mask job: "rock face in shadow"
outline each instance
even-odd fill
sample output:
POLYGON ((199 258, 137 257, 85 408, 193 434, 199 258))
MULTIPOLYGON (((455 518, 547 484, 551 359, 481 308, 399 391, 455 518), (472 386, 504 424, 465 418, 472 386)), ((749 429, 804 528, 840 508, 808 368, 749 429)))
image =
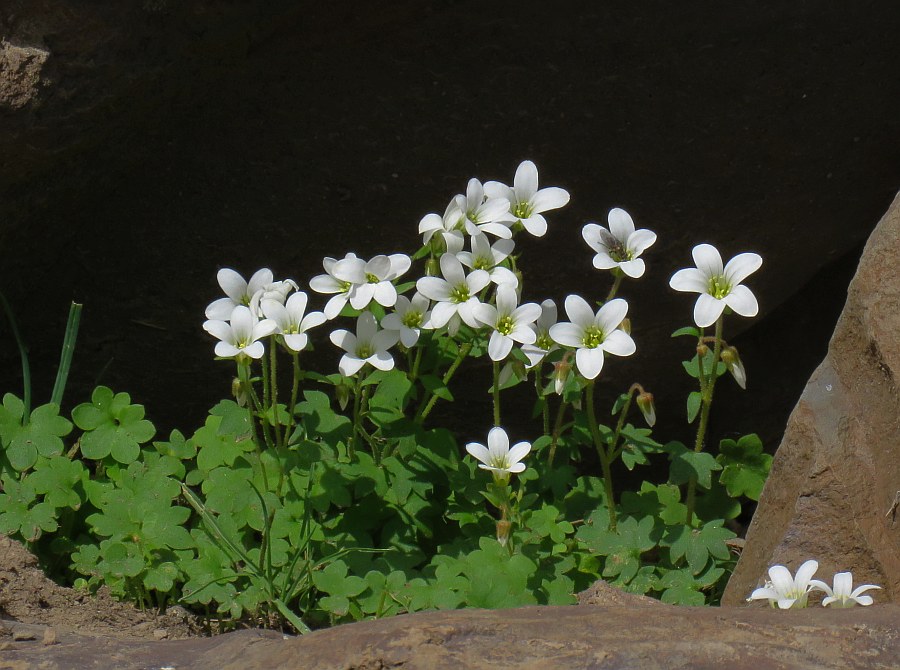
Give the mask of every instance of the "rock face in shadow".
POLYGON ((805 559, 814 558, 820 562, 818 577, 828 582, 832 572, 851 570, 857 583, 881 584, 885 591, 875 592, 876 601, 900 599, 900 518, 900 511, 892 507, 900 492, 900 400, 896 382, 900 371, 900 198, 899 194, 867 243, 856 274, 847 292, 847 301, 832 338, 826 358, 813 375, 791 416, 746 539, 746 548, 729 583, 722 602, 737 605, 760 583, 770 565, 781 563, 795 570, 805 559))

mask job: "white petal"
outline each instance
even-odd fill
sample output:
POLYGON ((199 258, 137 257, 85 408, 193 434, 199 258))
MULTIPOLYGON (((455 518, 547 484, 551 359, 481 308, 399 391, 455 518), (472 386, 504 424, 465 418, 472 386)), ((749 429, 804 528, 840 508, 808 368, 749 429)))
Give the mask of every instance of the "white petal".
POLYGON ((632 278, 639 278, 645 273, 645 262, 641 259, 637 258, 630 261, 626 261, 619 264, 620 269, 627 275, 632 278))
POLYGON ((339 365, 339 370, 343 376, 349 377, 355 375, 365 364, 367 362, 348 353, 342 356, 339 365))
POLYGON ((570 201, 570 194, 565 190, 558 187, 548 187, 538 191, 531 200, 535 213, 540 213, 565 206, 570 201))
POLYGON ((849 572, 841 572, 834 575, 833 581, 834 585, 834 595, 850 595, 852 588, 852 574, 849 572))
POLYGON ((366 264, 362 259, 353 257, 342 259, 336 262, 331 270, 331 274, 338 279, 342 281, 358 284, 363 284, 366 280, 366 264))
POLYGON ((218 339, 225 342, 233 342, 234 340, 231 326, 226 322, 222 320, 207 320, 203 325, 203 329, 218 339))
POLYGON ((488 438, 488 448, 493 458, 505 458, 509 450, 509 442, 507 434, 502 427, 494 427, 489 431, 488 438))
POLYGON ((633 219, 624 209, 618 208, 614 208, 609 212, 608 219, 610 232, 619 240, 624 243, 635 230, 633 219))
POLYGON ((655 243, 657 239, 656 233, 646 229, 639 229, 629 236, 626 246, 635 256, 639 255, 645 250, 655 243))
POLYGON ((438 302, 432 310, 430 322, 430 326, 433 328, 440 328, 446 325, 452 317, 458 313, 457 305, 447 302, 438 302))
POLYGON ((496 361, 500 361, 504 360, 511 350, 513 345, 513 341, 510 337, 503 335, 497 331, 493 331, 489 340, 488 351, 491 360, 496 361))
POLYGON ((578 347, 582 346, 584 337, 584 329, 576 324, 566 322, 562 322, 552 326, 549 330, 549 334, 552 340, 564 346, 573 347, 578 347))
POLYGON ((332 343, 347 352, 351 352, 355 351, 358 340, 356 335, 345 329, 338 329, 330 333, 329 337, 332 343))
POLYGON ((490 463, 490 451, 482 444, 473 442, 466 444, 466 451, 482 463, 486 464, 486 465, 490 463))
POLYGON ((339 293, 344 290, 340 283, 333 276, 326 274, 318 275, 310 279, 309 284, 311 289, 319 293, 328 294, 339 293))
POLYGON ((496 301, 497 311, 499 315, 510 315, 516 308, 518 301, 517 293, 515 289, 505 285, 502 285, 497 287, 496 296, 496 301))
POLYGON ((697 326, 704 328, 709 326, 716 322, 716 321, 722 313, 726 305, 723 300, 719 300, 706 293, 701 293, 694 307, 694 320, 697 326))
POLYGON ((309 339, 308 335, 302 333, 290 334, 283 335, 285 343, 292 351, 298 352, 303 350, 307 346, 309 339))
POLYGON ((730 293, 723 299, 724 303, 730 307, 733 311, 742 316, 749 317, 757 316, 758 310, 758 304, 755 297, 748 287, 741 285, 732 288, 730 293))
POLYGON ((354 309, 361 310, 369 305, 375 293, 376 288, 375 284, 364 283, 362 284, 354 284, 350 290, 349 295, 349 300, 351 305, 354 309))
POLYGON ((576 362, 578 370, 585 378, 590 379, 596 378, 602 369, 604 360, 603 350, 600 348, 589 349, 585 348, 581 348, 576 351, 576 362))
POLYGON ((602 243, 602 240, 600 230, 603 228, 598 224, 590 222, 584 225, 582 229, 582 236, 587 245, 596 252, 606 248, 602 243))
POLYGON ((263 355, 265 350, 262 342, 257 341, 253 342, 242 350, 245 354, 254 359, 260 359, 263 355))
POLYGON ((540 213, 535 213, 526 219, 522 219, 521 222, 527 232, 536 237, 541 237, 545 235, 548 227, 546 220, 540 213))
POLYGON ((400 331, 400 340, 405 347, 410 348, 416 344, 420 335, 420 330, 406 327, 403 327, 400 331))
POLYGON ((510 187, 509 186, 498 181, 488 181, 483 184, 483 189, 487 198, 509 198, 510 187))
POLYGON ((235 301, 228 297, 215 300, 206 307, 205 313, 206 319, 227 321, 236 305, 235 301))
POLYGON ((424 243, 427 243, 435 232, 443 228, 443 221, 439 214, 431 213, 421 219, 419 225, 418 232, 425 235, 424 239, 424 243))
POLYGON ((704 293, 709 289, 709 278, 696 268, 688 268, 677 271, 670 280, 669 284, 671 288, 678 291, 704 293))
POLYGON ((508 456, 508 463, 513 464, 520 462, 531 450, 532 446, 529 442, 522 441, 510 448, 508 456))
POLYGON ((466 278, 466 284, 471 295, 477 294, 491 282, 491 276, 487 271, 478 269, 471 272, 466 278))
POLYGON ((252 314, 249 308, 241 305, 234 308, 231 317, 231 327, 236 341, 249 340, 253 331, 253 327, 257 321, 252 314))
POLYGON ((515 174, 513 189, 518 200, 528 202, 536 192, 538 187, 538 172, 534 163, 529 160, 524 160, 518 167, 515 174))
POLYGON ((299 325, 300 332, 304 332, 309 329, 314 328, 322 324, 327 320, 324 312, 314 311, 303 317, 299 325))
MULTIPOLYGON (((449 253, 444 253, 440 259, 440 267, 444 278, 450 286, 457 286, 465 281, 465 275, 462 264, 456 256, 449 253)), ((426 293, 420 289, 420 292, 426 293)))
POLYGON ((614 330, 606 336, 602 344, 604 351, 611 354, 621 356, 628 356, 633 354, 636 350, 636 346, 631 336, 621 330, 614 330))
POLYGON ((499 286, 503 285, 508 286, 514 289, 518 287, 518 278, 514 272, 503 266, 497 266, 490 271, 490 280, 499 286))
POLYGON ((477 319, 474 316, 473 310, 477 305, 481 304, 476 298, 472 297, 464 303, 457 305, 457 313, 466 325, 476 329, 483 327, 483 324, 477 319))
POLYGON ((570 321, 583 329, 593 325, 595 315, 594 311, 588 303, 579 295, 573 294, 566 297, 564 305, 566 313, 569 317, 570 321))
POLYGON ((514 310, 511 315, 514 321, 517 325, 523 325, 533 323, 542 315, 542 307, 534 303, 525 303, 514 310))
POLYGON ((377 351, 386 351, 397 343, 399 339, 399 331, 393 330, 379 330, 373 337, 371 341, 373 348, 377 351))
POLYGON ((330 320, 336 318, 340 313, 342 311, 348 300, 348 295, 342 293, 332 297, 326 304, 324 311, 326 318, 330 320))
POLYGON ((368 358, 367 362, 371 364, 378 369, 385 371, 392 370, 394 367, 394 360, 391 354, 386 351, 376 351, 376 353, 368 358))
POLYGON ((284 305, 290 318, 292 323, 299 323, 302 319, 308 304, 308 297, 306 293, 302 291, 298 291, 289 297, 284 305))
POLYGON ((829 596, 833 596, 834 594, 830 586, 824 582, 820 580, 812 579, 809 584, 812 590, 819 590, 825 593, 829 596))
POLYGON ((217 280, 220 286, 227 296, 240 305, 247 293, 248 284, 241 275, 232 269, 228 268, 221 268, 217 274, 217 280))
POLYGON ((592 263, 595 268, 601 270, 607 270, 619 266, 619 262, 613 260, 605 250, 601 249, 593 258, 592 263))
POLYGON ((450 284, 445 280, 438 277, 421 277, 416 284, 417 291, 427 298, 437 301, 447 301, 450 297, 450 284))
POLYGON ((357 336, 360 341, 364 343, 371 343, 374 336, 377 331, 377 322, 374 315, 371 312, 367 311, 359 315, 357 322, 357 336))
POLYGON ((272 271, 267 268, 261 268, 253 274, 247 284, 247 293, 251 296, 261 289, 274 282, 274 276, 272 271))
POLYGON ((479 231, 485 233, 489 233, 501 239, 510 239, 512 236, 512 232, 509 225, 499 222, 493 222, 485 224, 478 227, 479 231))
POLYGON ((748 276, 760 268, 762 264, 762 260, 761 256, 755 253, 741 253, 730 260, 724 268, 724 274, 729 285, 735 285, 739 284, 748 276))
POLYGON ((769 568, 768 573, 774 589, 778 594, 783 594, 792 590, 794 586, 794 580, 790 572, 785 566, 780 565, 776 565, 769 568))
POLYGON ((628 311, 628 304, 624 299, 616 298, 604 304, 596 314, 595 321, 604 334, 610 334, 622 323, 628 311))
POLYGON ((722 263, 721 256, 716 248, 708 244, 701 244, 694 247, 692 254, 694 260, 697 267, 707 278, 722 275, 724 271, 722 263))
POLYGON ((473 307, 472 312, 475 319, 484 324, 492 327, 496 325, 498 320, 498 316, 497 309, 492 305, 484 303, 479 303, 473 307))
POLYGON ((216 345, 214 349, 216 356, 223 358, 230 358, 236 356, 241 353, 241 350, 236 347, 232 344, 224 341, 219 341, 216 345))
POLYGON ((385 307, 391 307, 395 305, 398 295, 394 286, 388 281, 383 281, 374 285, 374 297, 376 302, 385 307))
POLYGON ((761 587, 756 589, 755 589, 749 597, 748 600, 752 600, 765 599, 773 600, 777 599, 778 595, 773 588, 767 587, 761 587))

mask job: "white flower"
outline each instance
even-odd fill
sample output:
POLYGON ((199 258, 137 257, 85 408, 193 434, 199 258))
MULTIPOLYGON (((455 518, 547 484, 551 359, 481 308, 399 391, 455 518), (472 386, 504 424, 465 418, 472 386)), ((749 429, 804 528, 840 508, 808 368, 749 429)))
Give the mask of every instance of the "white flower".
POLYGON ((380 370, 391 370, 394 366, 394 360, 392 356, 387 350, 398 341, 399 335, 396 331, 386 330, 379 330, 375 317, 371 312, 365 311, 357 318, 357 330, 356 335, 345 329, 334 330, 330 335, 331 342, 346 352, 342 357, 338 367, 343 376, 349 377, 355 374, 367 363, 380 370))
POLYGON ((465 212, 465 197, 460 195, 453 198, 448 205, 443 216, 431 212, 420 220, 418 232, 423 235, 423 244, 428 244, 436 233, 440 234, 447 252, 455 253, 461 250, 464 242, 463 227, 466 219, 465 212))
POLYGON ((495 427, 490 430, 487 438, 488 446, 473 442, 466 445, 466 451, 480 462, 479 468, 491 471, 495 478, 503 481, 508 480, 509 475, 523 472, 527 468, 521 461, 531 451, 531 443, 522 441, 509 448, 509 439, 504 429, 500 427, 495 427))
POLYGON ((501 238, 508 239, 513 236, 509 226, 513 219, 509 216, 510 208, 510 201, 505 197, 494 197, 485 199, 484 187, 478 179, 472 177, 467 186, 467 192, 460 203, 464 202, 464 223, 466 231, 472 236, 482 233, 489 233, 501 238))
POLYGON ((306 331, 325 322, 327 317, 321 312, 315 311, 305 314, 309 296, 301 290, 289 297, 284 304, 274 299, 264 299, 261 304, 264 315, 275 322, 278 328, 276 332, 281 334, 287 347, 293 351, 298 352, 304 349, 308 343, 308 337, 306 331))
POLYGON ((444 253, 439 260, 443 277, 423 277, 418 280, 416 286, 419 293, 437 303, 432 307, 431 318, 426 327, 438 329, 446 325, 451 334, 455 334, 461 320, 472 328, 478 328, 482 324, 474 317, 473 308, 480 303, 476 295, 490 283, 490 275, 484 270, 474 270, 467 276, 459 259, 451 253, 444 253))
POLYGON ((777 565, 770 567, 768 571, 770 579, 763 587, 755 589, 747 600, 767 599, 772 607, 777 605, 780 609, 801 608, 806 607, 809 592, 812 588, 811 579, 818 568, 818 563, 814 560, 808 560, 801 565, 797 572, 796 577, 792 577, 791 573, 785 566, 777 565))
POLYGON ((570 196, 566 190, 556 187, 551 187, 538 190, 538 172, 534 163, 527 159, 519 165, 515 174, 513 187, 494 181, 485 183, 484 189, 489 198, 507 198, 510 203, 510 216, 513 221, 518 221, 532 235, 540 237, 546 233, 547 223, 542 213, 549 210, 560 208, 568 203, 570 196))
POLYGON ((504 284, 510 285, 514 288, 518 286, 518 277, 509 269, 500 265, 511 253, 515 246, 515 242, 511 239, 498 239, 492 245, 485 234, 477 232, 471 236, 471 252, 460 251, 455 255, 465 266, 471 269, 481 269, 487 271, 491 277, 491 281, 499 285, 504 284))
POLYGON ((604 270, 618 268, 631 278, 639 278, 644 274, 645 268, 644 261, 637 257, 657 240, 657 235, 651 231, 644 229, 636 230, 631 216, 624 209, 614 208, 608 214, 609 230, 595 223, 587 223, 582 230, 582 235, 585 241, 596 253, 593 259, 594 268, 604 270))
POLYGON ((670 280, 670 287, 678 291, 687 292, 695 292, 700 294, 694 309, 694 320, 698 327, 704 328, 715 323, 727 306, 741 316, 752 317, 758 313, 758 303, 751 291, 740 282, 761 267, 762 258, 757 253, 741 253, 734 257, 723 267, 721 256, 716 248, 708 244, 701 244, 693 248, 692 255, 697 267, 678 270, 670 280))
POLYGON ((488 346, 489 357, 494 361, 504 360, 511 350, 514 342, 532 344, 535 340, 535 332, 528 326, 541 315, 541 307, 534 303, 527 303, 517 307, 518 298, 515 288, 507 285, 499 285, 496 294, 496 306, 483 303, 476 305, 473 309, 474 317, 493 329, 488 346))
POLYGON ((549 353, 558 347, 550 335, 550 330, 557 321, 557 307, 554 301, 546 298, 541 304, 541 314, 533 325, 528 326, 535 332, 535 341, 531 344, 524 344, 521 349, 529 361, 528 368, 535 367, 549 353))
POLYGON ((396 303, 397 291, 391 282, 410 270, 411 259, 406 254, 391 254, 390 256, 379 255, 362 264, 356 257, 337 261, 330 272, 336 280, 352 284, 348 295, 350 304, 354 309, 361 310, 367 307, 372 300, 385 307, 391 307, 396 303))
POLYGON ((857 604, 867 606, 873 604, 873 597, 866 595, 862 595, 865 591, 882 587, 875 585, 862 585, 853 590, 853 580, 851 572, 841 572, 834 575, 833 581, 834 585, 833 589, 820 580, 810 580, 811 588, 821 590, 828 595, 822 601, 823 606, 833 605, 838 608, 845 608, 852 607, 857 604))
POLYGON ((565 310, 571 322, 562 322, 550 327, 550 337, 561 345, 576 348, 576 365, 579 372, 587 379, 595 379, 601 370, 604 360, 604 352, 620 356, 632 355, 636 349, 635 343, 629 335, 619 328, 627 313, 628 305, 624 299, 613 299, 606 303, 595 313, 584 299, 576 295, 569 295, 565 301, 565 310))
MULTIPOLYGON (((323 264, 326 274, 318 275, 312 278, 309 283, 310 288, 318 293, 329 294, 335 294, 326 304, 324 311, 325 316, 330 320, 338 316, 350 298, 350 291, 354 285, 350 282, 338 279, 334 274, 334 267, 339 261, 333 258, 327 257, 323 259, 323 264)), ((356 257, 355 253, 347 253, 341 262, 356 263, 361 267, 365 267, 365 261, 356 257)))
POLYGON ((300 288, 294 280, 289 279, 281 281, 274 281, 267 284, 262 287, 254 293, 250 301, 249 307, 254 314, 258 316, 260 313, 260 307, 262 302, 268 300, 272 300, 284 305, 288 295, 292 290, 296 291, 300 288))
POLYGON ((382 320, 381 324, 384 329, 398 332, 401 343, 408 349, 416 344, 420 335, 420 329, 426 326, 430 319, 431 313, 429 309, 430 303, 429 299, 419 293, 415 293, 411 300, 405 296, 398 296, 395 306, 395 312, 387 315, 382 320))
POLYGON ((264 346, 260 339, 274 333, 278 327, 274 320, 268 319, 258 320, 247 306, 239 305, 233 308, 229 316, 230 322, 216 319, 204 321, 203 328, 221 341, 216 344, 215 351, 216 355, 223 358, 232 358, 243 354, 254 359, 260 359, 264 353, 264 346))
POLYGON ((216 300, 207 306, 205 312, 206 319, 225 321, 229 319, 235 306, 240 305, 249 306, 254 295, 265 286, 273 282, 273 272, 267 268, 263 268, 255 272, 248 283, 238 272, 228 268, 223 268, 217 272, 217 281, 227 297, 216 300))

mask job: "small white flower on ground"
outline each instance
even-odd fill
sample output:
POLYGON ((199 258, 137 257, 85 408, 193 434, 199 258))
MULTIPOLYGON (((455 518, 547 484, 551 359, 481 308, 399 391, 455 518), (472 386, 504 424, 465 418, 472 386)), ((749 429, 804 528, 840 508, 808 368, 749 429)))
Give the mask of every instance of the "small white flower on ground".
POLYGON ((426 326, 437 329, 446 325, 451 334, 455 334, 461 320, 472 328, 478 328, 482 324, 474 317, 473 308, 480 303, 476 295, 490 283, 490 276, 485 270, 474 270, 466 276, 461 261, 453 254, 447 253, 440 257, 440 266, 443 277, 423 277, 418 280, 416 286, 419 293, 436 302, 432 309, 430 322, 426 326))
POLYGON ((535 303, 526 303, 517 307, 518 299, 516 289, 507 285, 499 285, 496 294, 496 306, 484 303, 477 304, 473 310, 475 318, 493 329, 488 345, 489 356, 494 361, 503 361, 510 352, 514 343, 529 344, 535 342, 535 333, 529 326, 541 315, 541 307, 535 303))
POLYGON ((358 258, 346 259, 337 261, 331 271, 336 280, 352 284, 348 295, 351 306, 358 310, 365 309, 373 299, 382 306, 391 307, 396 303, 397 293, 392 281, 407 273, 412 261, 406 254, 392 254, 390 255, 379 255, 364 263, 360 263, 358 258))
POLYGON ((768 571, 770 579, 764 586, 754 590, 747 600, 749 601, 763 599, 767 599, 772 607, 776 606, 781 609, 800 608, 806 607, 809 592, 812 588, 811 580, 818 567, 818 562, 814 560, 808 560, 801 565, 794 578, 786 566, 778 565, 770 567, 768 571))
POLYGON ((734 257, 723 267, 721 256, 716 248, 708 244, 700 244, 693 248, 692 255, 697 267, 678 270, 670 280, 670 287, 678 291, 687 292, 695 292, 700 294, 694 309, 694 320, 697 326, 703 328, 714 324, 723 312, 726 306, 741 316, 752 317, 758 313, 758 303, 750 289, 739 283, 762 266, 762 259, 757 253, 741 253, 734 257))
POLYGON ((492 472, 495 478, 504 481, 508 480, 510 475, 523 472, 526 468, 522 460, 531 450, 531 444, 527 442, 520 442, 510 448, 509 439, 505 430, 500 427, 495 427, 490 430, 487 440, 487 448, 482 444, 473 442, 466 445, 466 451, 480 462, 478 467, 492 472))
POLYGON ((463 228, 466 218, 464 210, 465 206, 465 196, 456 196, 451 200, 442 216, 431 212, 420 220, 418 232, 423 235, 423 244, 429 244, 435 234, 439 234, 444 244, 445 250, 450 253, 456 253, 463 249, 464 239, 463 228))
POLYGON ((624 209, 614 208, 608 214, 609 229, 594 223, 587 223, 582 230, 583 239, 596 253, 593 259, 594 267, 601 270, 619 268, 623 273, 632 278, 640 278, 645 272, 645 262, 639 258, 642 252, 655 243, 657 237, 655 233, 646 229, 636 230, 631 216, 624 209))
POLYGON ((230 358, 242 355, 255 359, 261 358, 264 353, 264 344, 259 340, 276 332, 278 327, 274 320, 268 319, 258 320, 247 306, 239 305, 234 307, 229 316, 229 322, 222 320, 208 320, 203 324, 203 328, 219 340, 215 348, 216 355, 223 358, 230 358))
POLYGON ((512 252, 516 243, 511 239, 500 239, 495 241, 493 246, 483 233, 478 232, 471 237, 471 252, 460 251, 456 255, 463 265, 471 269, 479 269, 487 271, 490 275, 492 282, 499 285, 506 284, 518 288, 518 278, 510 269, 500 265, 512 252))
POLYGON ((298 352, 304 349, 308 343, 307 331, 325 322, 326 318, 323 312, 315 311, 305 314, 309 296, 301 290, 289 297, 284 304, 276 300, 264 299, 261 304, 264 315, 275 322, 278 328, 276 332, 282 335, 286 346, 293 351, 298 352))
POLYGON ((256 271, 248 282, 238 273, 234 269, 224 268, 217 272, 217 281, 227 297, 218 299, 207 306, 205 312, 206 319, 227 321, 230 317, 235 306, 240 305, 249 306, 253 297, 259 290, 272 283, 274 278, 272 271, 266 267, 256 271))
POLYGON ((387 350, 398 342, 399 335, 396 331, 388 330, 380 330, 373 314, 366 310, 357 318, 357 330, 355 334, 343 329, 333 331, 330 335, 331 342, 346 352, 342 357, 339 364, 339 369, 342 375, 346 377, 353 376, 367 363, 380 370, 391 370, 394 366, 394 358, 387 350))
POLYGON ((550 330, 557 322, 558 314, 557 307, 554 301, 546 298, 541 304, 541 314, 533 325, 528 326, 535 332, 535 342, 530 344, 524 344, 521 348, 528 359, 528 368, 532 368, 542 361, 546 355, 558 347, 550 335, 550 330))
POLYGON ((622 299, 613 299, 606 303, 595 313, 587 302, 578 295, 569 295, 565 301, 565 310, 571 322, 558 323, 550 328, 550 336, 556 342, 564 346, 576 348, 576 365, 579 372, 587 379, 595 379, 601 370, 604 360, 604 352, 619 356, 629 356, 637 350, 633 339, 620 327, 628 311, 628 303, 622 299))
MULTIPOLYGON (((329 257, 323 258, 323 264, 326 274, 314 276, 309 283, 310 289, 323 294, 335 294, 326 304, 324 311, 326 318, 330 320, 338 316, 350 298, 350 291, 354 285, 350 282, 338 279, 334 274, 334 269, 339 260, 329 257)), ((347 253, 341 262, 358 264, 361 268, 365 266, 365 262, 353 253, 347 253)))
POLYGON ((873 604, 873 597, 866 595, 861 595, 866 591, 873 589, 880 589, 880 586, 868 584, 853 589, 853 580, 851 572, 841 572, 834 575, 833 582, 833 589, 820 580, 811 580, 812 589, 819 589, 827 594, 822 602, 822 606, 832 606, 838 608, 848 608, 857 605, 867 606, 873 604))
POLYGON ((398 296, 394 312, 385 316, 382 320, 381 324, 384 329, 398 332, 401 343, 408 348, 414 346, 419 339, 421 328, 425 327, 430 320, 431 315, 429 299, 419 293, 415 293, 411 300, 405 296, 398 296))
POLYGON ((483 186, 477 178, 471 178, 468 184, 466 196, 462 196, 464 203, 465 229, 468 234, 473 236, 482 233, 488 233, 507 240, 513 236, 509 226, 512 220, 509 215, 510 209, 510 201, 505 197, 485 198, 483 186))
POLYGON ((525 160, 518 166, 514 179, 513 188, 499 182, 493 181, 484 184, 484 189, 489 198, 506 198, 510 203, 510 219, 521 223, 525 230, 537 237, 543 236, 547 230, 547 223, 542 213, 562 207, 569 202, 570 197, 567 191, 558 187, 538 188, 538 171, 533 161, 525 160))

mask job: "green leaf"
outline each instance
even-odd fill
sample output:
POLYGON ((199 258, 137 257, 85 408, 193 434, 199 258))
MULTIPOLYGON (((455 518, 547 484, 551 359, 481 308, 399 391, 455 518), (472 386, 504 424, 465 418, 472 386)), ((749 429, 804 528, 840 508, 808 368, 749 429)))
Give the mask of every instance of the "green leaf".
POLYGON ((670 463, 669 483, 677 485, 687 483, 693 476, 699 485, 707 489, 711 487, 711 473, 722 469, 721 465, 709 454, 705 452, 695 452, 688 449, 680 442, 670 442, 664 449, 669 453, 670 463))
POLYGON ((720 453, 716 460, 724 467, 719 480, 726 488, 730 496, 734 497, 745 496, 752 500, 758 501, 770 469, 772 461, 772 456, 763 452, 763 444, 757 435, 751 434, 741 437, 737 442, 729 439, 721 440, 719 447, 720 453))
POLYGON ((480 538, 479 548, 466 556, 462 568, 462 574, 469 579, 469 587, 466 596, 466 603, 469 607, 498 608, 513 607, 537 603, 537 599, 528 587, 528 581, 538 567, 532 560, 521 554, 510 555, 507 549, 491 538, 480 538))
POLYGON ((676 565, 684 557, 693 574, 699 574, 706 566, 710 557, 717 559, 724 560, 729 558, 729 548, 724 542, 737 536, 731 531, 722 527, 723 520, 715 520, 705 524, 702 528, 694 529, 687 526, 681 526, 670 528, 662 543, 670 547, 670 558, 672 563, 676 565))
POLYGON ((350 604, 349 598, 357 596, 366 589, 367 585, 365 580, 357 576, 348 576, 348 566, 341 560, 336 560, 322 570, 313 573, 313 583, 318 590, 329 595, 320 599, 319 604, 325 610, 337 616, 343 616, 348 613, 350 604))
POLYGON ((25 541, 33 542, 40 538, 43 532, 52 532, 58 529, 54 507, 46 502, 36 502, 36 493, 32 485, 26 480, 22 482, 4 478, 3 483, 4 492, 0 494, 0 533, 13 534, 19 533, 25 541))
POLYGON ((91 403, 84 403, 76 407, 72 414, 75 424, 85 432, 81 439, 81 451, 85 458, 100 460, 110 456, 118 462, 126 465, 136 460, 140 453, 140 445, 151 440, 155 432, 153 425, 148 421, 143 419, 144 413, 143 405, 130 405, 130 396, 126 393, 113 394, 110 389, 100 386, 94 390, 91 403))
POLYGON ((418 379, 428 391, 439 398, 448 401, 453 401, 453 397, 448 387, 444 384, 442 380, 436 376, 432 375, 422 375, 418 379))
POLYGON ((212 416, 220 417, 217 427, 217 434, 234 436, 236 438, 249 438, 252 433, 252 426, 250 422, 250 414, 247 408, 242 407, 232 400, 222 400, 208 412, 212 416))
POLYGON ((188 460, 196 457, 196 446, 193 442, 187 441, 181 432, 176 429, 171 431, 170 436, 168 441, 154 441, 153 445, 159 453, 165 455, 182 460, 188 460))
POLYGON ((664 603, 692 606, 701 606, 705 604, 705 595, 699 591, 702 586, 694 577, 688 569, 682 570, 670 570, 664 573, 657 581, 655 588, 663 592, 659 598, 664 603))
POLYGON ((44 501, 56 508, 70 508, 77 511, 80 507, 83 500, 77 491, 78 485, 88 477, 88 472, 81 461, 73 461, 64 456, 55 456, 28 476, 29 483, 33 486, 36 493, 44 495, 44 501))
POLYGON ((698 391, 694 391, 689 394, 687 400, 687 420, 689 424, 694 422, 700 410, 702 402, 702 394, 698 391))
POLYGON ((671 335, 672 338, 683 336, 690 336, 697 339, 701 336, 701 332, 698 328, 691 326, 687 326, 678 329, 674 331, 671 335))
POLYGON ((4 398, 4 405, 0 409, 0 439, 6 447, 6 455, 13 468, 20 472, 31 469, 35 464, 39 455, 48 458, 62 453, 64 446, 61 438, 71 432, 72 424, 63 417, 59 416, 59 407, 53 404, 42 405, 32 411, 28 423, 22 425, 24 407, 16 396, 8 394, 4 398))

